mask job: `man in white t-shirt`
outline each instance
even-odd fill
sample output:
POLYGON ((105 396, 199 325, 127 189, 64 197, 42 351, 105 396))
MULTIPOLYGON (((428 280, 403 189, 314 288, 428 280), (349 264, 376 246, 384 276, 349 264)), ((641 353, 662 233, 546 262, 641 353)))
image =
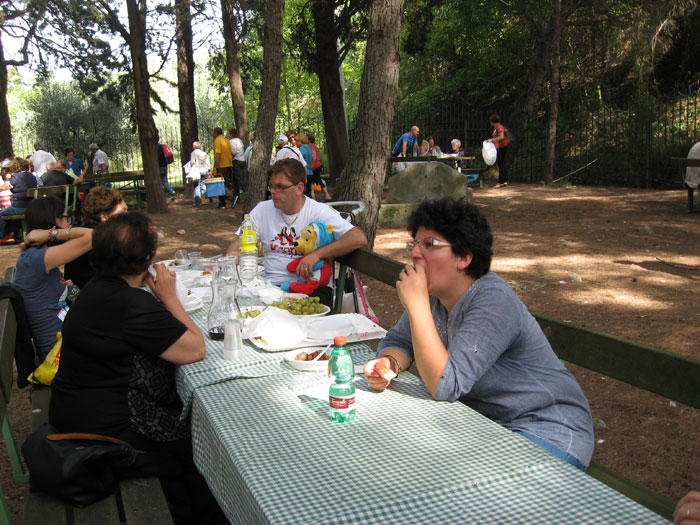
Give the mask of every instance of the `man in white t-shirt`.
MULTIPOLYGON (((296 159, 284 159, 276 162, 270 169, 268 183, 271 199, 257 204, 250 214, 259 240, 263 243, 265 254, 265 277, 273 283, 278 285, 301 278, 308 281, 312 278, 314 265, 322 259, 328 259, 341 256, 366 245, 367 240, 363 232, 341 217, 337 210, 304 196, 306 170, 296 159), (302 230, 313 222, 321 222, 333 227, 333 242, 317 249, 303 257, 295 274, 286 270, 288 263, 303 255, 296 251, 294 243, 301 237, 302 230)), ((328 287, 320 287, 311 295, 320 297, 322 303, 330 307, 332 302, 332 289, 328 287)), ((228 251, 229 255, 238 255, 240 247, 239 236, 242 232, 239 228, 228 251)))
POLYGON ((55 157, 50 153, 44 150, 43 142, 39 141, 34 142, 35 153, 30 156, 29 159, 32 163, 34 167, 34 173, 36 177, 41 177, 46 171, 46 165, 49 161, 55 163, 56 161, 55 157))

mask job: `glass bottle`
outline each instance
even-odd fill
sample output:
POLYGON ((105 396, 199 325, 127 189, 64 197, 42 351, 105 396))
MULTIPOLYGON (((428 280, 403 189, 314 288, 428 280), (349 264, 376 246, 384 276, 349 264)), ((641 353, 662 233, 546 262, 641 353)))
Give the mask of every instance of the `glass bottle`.
POLYGON ((236 299, 236 286, 237 284, 235 280, 227 281, 221 278, 212 280, 212 300, 207 319, 207 325, 209 337, 214 340, 224 340, 226 322, 230 319, 241 319, 241 312, 236 299))

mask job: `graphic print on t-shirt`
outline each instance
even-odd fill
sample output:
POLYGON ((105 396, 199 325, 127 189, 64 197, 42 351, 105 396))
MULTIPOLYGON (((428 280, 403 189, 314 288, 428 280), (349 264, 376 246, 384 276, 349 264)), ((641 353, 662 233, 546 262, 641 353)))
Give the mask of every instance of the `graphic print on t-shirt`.
POLYGON ((274 237, 270 243, 270 252, 278 252, 286 255, 297 256, 301 255, 295 250, 295 241, 301 237, 297 235, 295 228, 290 226, 284 226, 278 234, 274 237))

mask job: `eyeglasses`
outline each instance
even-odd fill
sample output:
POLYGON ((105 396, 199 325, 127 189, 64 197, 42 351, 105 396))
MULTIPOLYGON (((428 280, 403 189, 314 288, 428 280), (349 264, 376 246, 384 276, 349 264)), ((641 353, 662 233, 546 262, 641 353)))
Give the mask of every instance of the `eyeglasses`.
POLYGON ((415 239, 406 243, 406 248, 407 252, 411 252, 415 246, 419 246, 422 252, 426 252, 430 251, 436 247, 444 247, 451 246, 451 244, 447 242, 436 239, 432 237, 428 237, 419 241, 415 239))
POLYGON ((285 186, 279 185, 267 186, 267 190, 271 192, 271 193, 274 192, 278 193, 290 188, 296 186, 296 184, 292 184, 285 186))
POLYGON ((56 218, 61 219, 65 219, 68 223, 70 226, 72 223, 72 217, 68 215, 61 215, 56 218))

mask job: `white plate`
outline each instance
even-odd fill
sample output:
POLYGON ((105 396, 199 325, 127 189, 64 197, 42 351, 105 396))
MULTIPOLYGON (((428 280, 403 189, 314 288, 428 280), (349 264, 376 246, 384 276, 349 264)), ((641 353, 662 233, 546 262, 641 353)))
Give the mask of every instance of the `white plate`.
POLYGON ((203 306, 203 302, 201 298, 194 298, 187 303, 182 305, 184 308, 186 312, 190 313, 195 311, 203 306))
POLYGON ((312 353, 316 351, 323 351, 326 347, 320 346, 322 347, 313 347, 293 350, 284 354, 284 361, 291 367, 297 370, 304 371, 327 372, 328 366, 328 360, 308 361, 300 361, 295 359, 295 356, 301 352, 312 353))
POLYGON ((190 266, 189 261, 178 259, 159 261, 155 264, 164 264, 170 270, 174 270, 178 271, 189 270, 190 266), (181 262, 182 264, 177 265, 173 264, 176 260, 181 262))
POLYGON ((285 293, 284 296, 285 299, 301 299, 308 298, 308 295, 300 293, 285 293))

